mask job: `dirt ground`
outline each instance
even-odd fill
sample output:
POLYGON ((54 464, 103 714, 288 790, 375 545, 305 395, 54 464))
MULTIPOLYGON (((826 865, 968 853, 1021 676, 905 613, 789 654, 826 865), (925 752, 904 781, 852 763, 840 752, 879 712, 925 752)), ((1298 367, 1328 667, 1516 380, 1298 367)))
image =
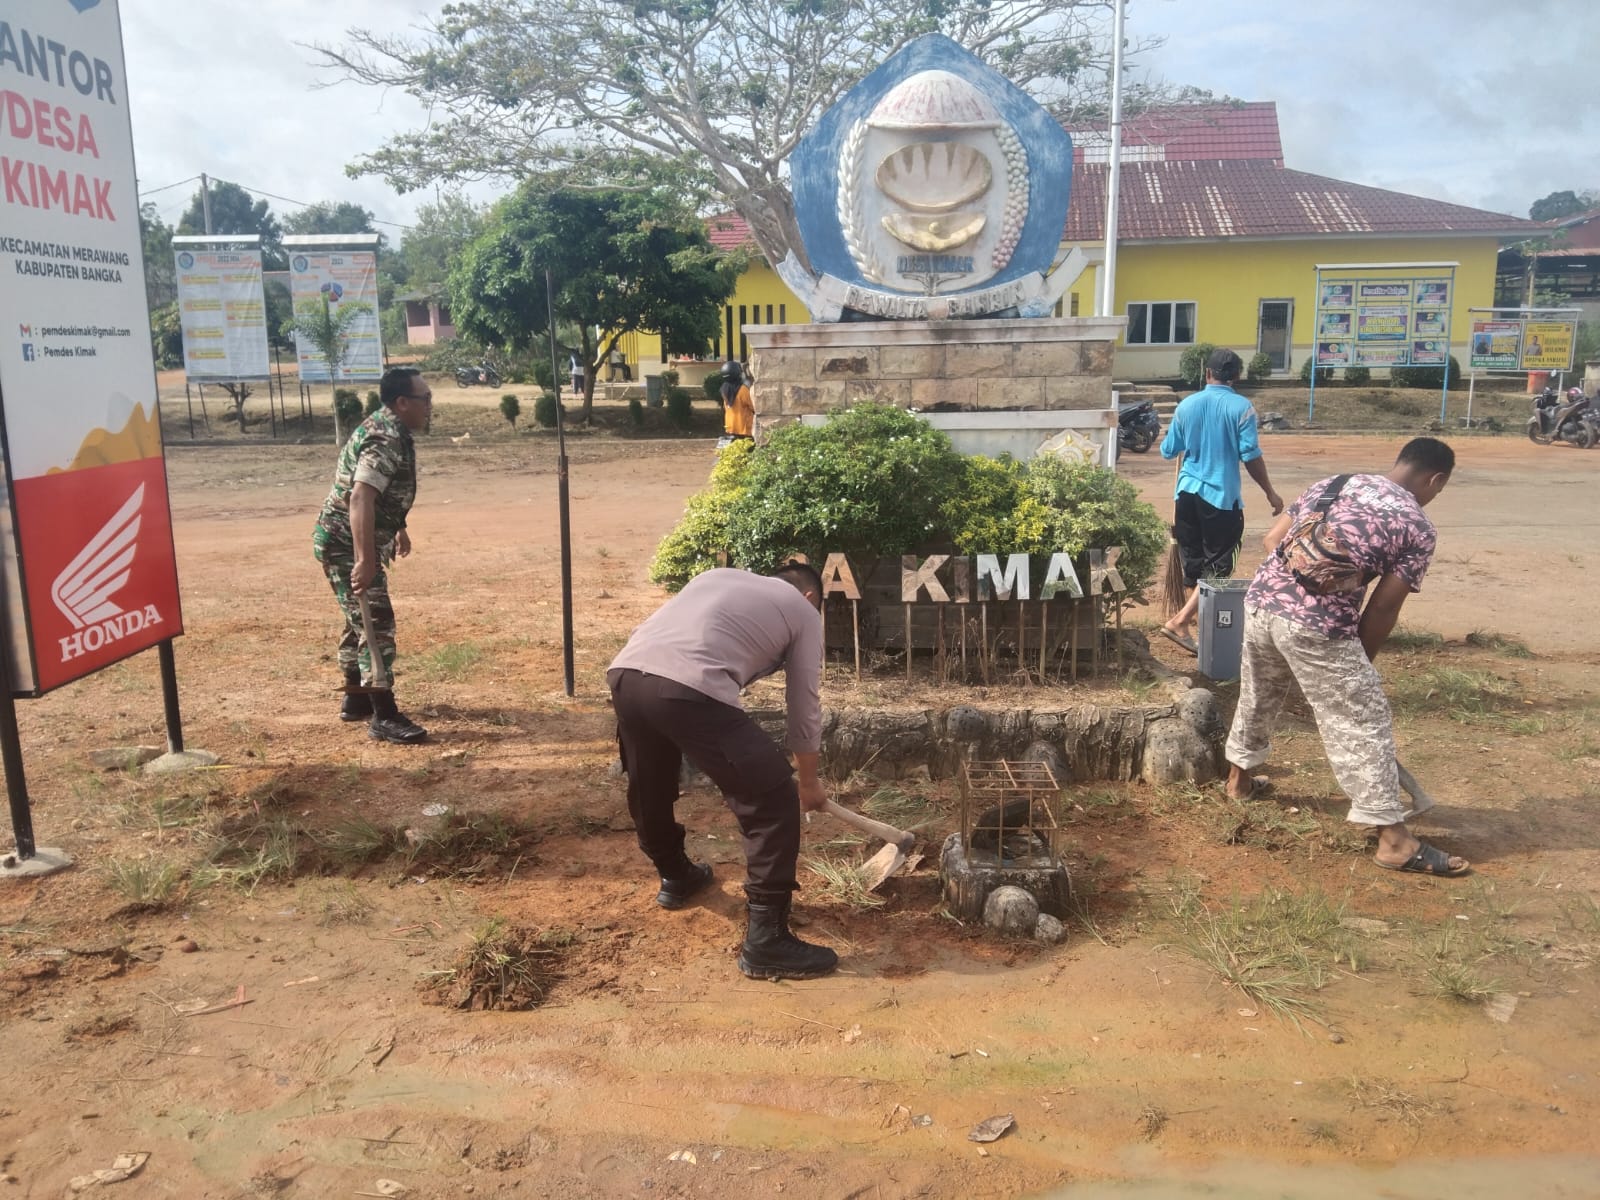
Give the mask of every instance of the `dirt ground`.
MULTIPOLYGON (((0 889, 0 1001, 9 1076, 0 1098, 0 1167, 16 1196, 49 1197, 126 1150, 152 1155, 137 1178, 109 1187, 125 1198, 378 1195, 393 1180, 414 1196, 1217 1196, 1574 1197, 1600 1194, 1592 1128, 1600 1114, 1600 836, 1600 633, 1594 624, 1592 519, 1600 455, 1506 438, 1463 440, 1458 475, 1431 511, 1441 531, 1439 558, 1383 667, 1396 700, 1402 758, 1442 803, 1421 831, 1476 864, 1472 877, 1442 882, 1378 871, 1351 830, 1304 710, 1292 715, 1271 765, 1274 799, 1230 806, 1217 790, 1086 784, 1067 796, 1077 909, 1062 947, 994 941, 942 914, 934 863, 886 885, 883 906, 861 910, 828 896, 803 867, 802 932, 841 951, 838 976, 782 986, 742 979, 732 960, 743 927, 737 830, 714 792, 690 791, 680 808, 694 853, 716 863, 717 885, 705 903, 667 914, 634 844, 614 757, 602 672, 631 627, 662 599, 644 577, 651 551, 711 466, 711 442, 574 437, 572 452, 577 698, 563 696, 553 443, 537 436, 455 438, 473 415, 444 405, 423 448, 412 557, 395 568, 402 701, 434 734, 425 748, 380 747, 336 720, 335 608, 308 550, 311 519, 328 483, 331 445, 169 445, 186 629, 176 652, 188 743, 221 754, 223 767, 162 782, 89 765, 91 748, 160 742, 163 716, 153 653, 19 707, 39 837, 77 856, 70 872, 0 889), (476 938, 479 966, 543 1002, 528 1011, 463 1012, 433 1003, 476 938), (493 959, 494 920, 536 949, 532 959, 493 959), (978 1121, 1009 1112, 1016 1128, 982 1148, 966 1138, 978 1121)), ((1384 467, 1399 441, 1283 435, 1264 443, 1273 477, 1286 495, 1332 470, 1384 467)), ((933 847, 953 821, 949 787, 902 779, 888 797, 917 811, 933 847)), ((1171 468, 1152 454, 1123 468, 1164 511, 1171 468)), ((807 829, 807 858, 849 853, 820 819, 807 829)), ((885 796, 880 783, 856 779, 840 790, 851 803, 885 796)), ((1266 525, 1265 507, 1248 495, 1250 539, 1266 525)), ((947 702, 1005 703, 952 687, 947 702)))

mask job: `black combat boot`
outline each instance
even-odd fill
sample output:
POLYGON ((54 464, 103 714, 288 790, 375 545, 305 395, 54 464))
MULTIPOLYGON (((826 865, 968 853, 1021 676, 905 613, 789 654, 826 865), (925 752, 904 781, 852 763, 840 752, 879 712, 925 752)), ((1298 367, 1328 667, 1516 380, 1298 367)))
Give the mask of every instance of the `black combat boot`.
POLYGON ((839 958, 833 950, 804 942, 793 934, 788 927, 790 902, 786 899, 777 904, 748 904, 748 925, 738 962, 739 970, 748 977, 760 979, 803 979, 820 977, 835 971, 839 958))
POLYGON ((371 739, 400 744, 415 744, 426 740, 427 731, 412 721, 398 710, 391 690, 370 693, 373 712, 369 725, 369 735, 371 739))
POLYGON ((359 668, 345 668, 344 675, 346 690, 340 710, 340 720, 345 722, 366 721, 374 714, 370 694, 364 692, 348 690, 361 687, 361 677, 359 668))
POLYGON ((684 870, 675 872, 670 876, 663 874, 656 902, 660 907, 670 910, 682 909, 690 899, 713 881, 713 868, 708 864, 693 862, 684 857, 684 870))

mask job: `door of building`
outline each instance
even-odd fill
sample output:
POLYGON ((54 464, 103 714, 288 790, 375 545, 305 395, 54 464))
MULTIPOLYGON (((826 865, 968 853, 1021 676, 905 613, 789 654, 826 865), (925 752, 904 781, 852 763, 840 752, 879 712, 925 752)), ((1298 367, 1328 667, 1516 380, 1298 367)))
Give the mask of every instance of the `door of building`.
POLYGON ((1273 372, 1288 372, 1291 364, 1293 299, 1264 299, 1259 302, 1258 335, 1258 351, 1270 356, 1273 372))

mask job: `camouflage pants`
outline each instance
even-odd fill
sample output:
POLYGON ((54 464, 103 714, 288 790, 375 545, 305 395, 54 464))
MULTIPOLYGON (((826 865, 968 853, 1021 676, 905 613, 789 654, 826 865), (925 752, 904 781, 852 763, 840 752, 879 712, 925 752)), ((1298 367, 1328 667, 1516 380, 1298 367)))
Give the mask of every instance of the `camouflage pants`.
MULTIPOLYGON (((363 685, 371 686, 373 682, 370 654, 366 641, 359 599, 351 588, 350 582, 354 564, 354 552, 348 543, 325 537, 320 527, 313 546, 315 556, 322 565, 344 617, 345 626, 338 647, 338 662, 343 671, 359 669, 363 685)), ((395 615, 387 588, 385 565, 388 555, 380 552, 378 569, 366 592, 378 645, 389 676, 392 682, 396 647, 395 615)))
POLYGON ((1391 713, 1378 674, 1358 639, 1330 639, 1284 618, 1251 608, 1247 610, 1239 700, 1226 748, 1227 761, 1247 771, 1262 764, 1269 754, 1271 733, 1292 685, 1297 683, 1315 717, 1327 758, 1340 786, 1352 802, 1347 820, 1358 825, 1381 826, 1402 823, 1406 814, 1400 796, 1391 713))

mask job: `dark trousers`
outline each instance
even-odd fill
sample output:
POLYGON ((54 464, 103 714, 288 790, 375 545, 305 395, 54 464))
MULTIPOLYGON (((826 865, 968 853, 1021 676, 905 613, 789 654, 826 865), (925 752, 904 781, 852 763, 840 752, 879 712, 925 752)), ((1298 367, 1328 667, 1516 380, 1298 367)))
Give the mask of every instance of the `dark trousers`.
POLYGON ((1218 509, 1192 493, 1181 493, 1176 499, 1173 533, 1180 554, 1186 586, 1193 589, 1201 579, 1229 578, 1234 571, 1243 539, 1244 517, 1242 509, 1218 509))
POLYGON ((632 670, 622 670, 612 688, 622 765, 628 776, 628 802, 640 846, 663 877, 682 877, 690 866, 684 852, 684 828, 675 818, 681 763, 685 757, 720 788, 741 829, 747 864, 746 896, 755 904, 781 904, 797 889, 796 872, 800 838, 800 811, 797 785, 787 756, 747 713, 670 680, 632 670))

